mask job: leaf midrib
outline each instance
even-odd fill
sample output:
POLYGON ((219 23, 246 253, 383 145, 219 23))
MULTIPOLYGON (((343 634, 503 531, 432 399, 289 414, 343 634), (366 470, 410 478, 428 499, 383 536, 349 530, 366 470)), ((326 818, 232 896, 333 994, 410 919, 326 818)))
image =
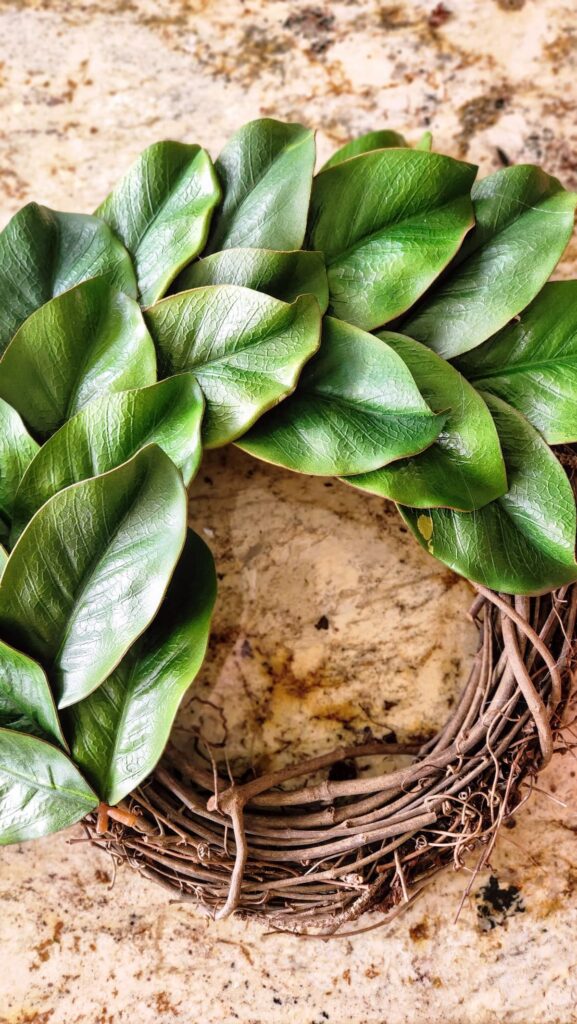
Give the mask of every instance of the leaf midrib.
MULTIPOLYGON (((388 231, 412 223, 422 223, 423 217, 442 211, 467 199, 467 194, 463 193, 456 196, 444 203, 431 206, 424 210, 419 211, 408 217, 391 220, 381 227, 363 236, 354 243, 331 257, 324 256, 327 269, 340 262, 347 259, 357 251, 385 237, 388 231)), ((463 234, 469 229, 460 225, 459 234, 463 234)), ((472 212, 469 221, 469 227, 472 223, 472 212)))
POLYGON ((467 374, 468 381, 480 381, 499 377, 503 377, 507 378, 516 374, 550 367, 554 368, 562 366, 575 366, 577 369, 577 353, 573 356, 566 356, 555 359, 551 358, 532 363, 524 362, 513 364, 507 364, 499 368, 476 374, 474 372, 467 374))

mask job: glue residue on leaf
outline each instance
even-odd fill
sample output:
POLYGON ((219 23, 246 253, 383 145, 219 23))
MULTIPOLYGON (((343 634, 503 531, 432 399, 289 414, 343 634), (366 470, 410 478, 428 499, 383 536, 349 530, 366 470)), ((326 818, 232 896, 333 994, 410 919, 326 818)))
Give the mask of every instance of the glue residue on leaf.
POLYGON ((432 555, 434 550, 432 542, 432 538, 434 526, 432 517, 428 515, 419 515, 417 521, 417 527, 419 532, 423 537, 427 543, 428 550, 432 555))

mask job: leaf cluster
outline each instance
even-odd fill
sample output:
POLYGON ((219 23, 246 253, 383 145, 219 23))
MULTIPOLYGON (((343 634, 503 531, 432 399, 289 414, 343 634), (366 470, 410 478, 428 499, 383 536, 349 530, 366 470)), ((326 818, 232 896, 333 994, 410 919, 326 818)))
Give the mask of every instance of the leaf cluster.
POLYGON ((393 500, 422 547, 462 575, 506 593, 535 594, 577 580, 575 498, 551 445, 577 443, 577 281, 547 282, 571 237, 577 196, 536 166, 511 167, 478 181, 475 166, 431 151, 428 135, 413 147, 395 131, 374 131, 341 148, 316 175, 314 134, 303 126, 264 119, 244 126, 214 163, 202 146, 163 141, 146 149, 93 215, 60 213, 32 203, 16 214, 0 236, 0 843, 17 842, 66 827, 99 804, 118 804, 152 771, 165 746, 178 705, 204 660, 216 590, 215 564, 203 540, 188 528, 186 494, 206 448, 234 443, 254 456, 299 473, 337 476, 353 487, 393 500))

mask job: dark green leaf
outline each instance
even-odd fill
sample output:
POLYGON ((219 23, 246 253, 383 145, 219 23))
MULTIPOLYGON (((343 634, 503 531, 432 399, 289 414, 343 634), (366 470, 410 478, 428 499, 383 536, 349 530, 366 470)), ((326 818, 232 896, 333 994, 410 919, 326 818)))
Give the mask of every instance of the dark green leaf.
POLYGON ((261 419, 257 425, 237 443, 243 449, 263 460, 306 474, 339 475, 367 472, 394 460, 421 451, 433 442, 441 430, 445 417, 434 415, 421 396, 413 378, 403 361, 384 341, 328 316, 324 321, 323 338, 319 352, 304 369, 294 394, 261 419))
POLYGON ((476 171, 475 167, 437 154, 400 148, 374 151, 353 158, 324 171, 315 178, 312 195, 309 234, 310 247, 324 252, 327 265, 331 313, 367 330, 377 327, 405 312, 433 282, 457 251, 473 222, 470 190, 476 171))
POLYGON ((12 519, 14 498, 24 472, 39 450, 37 443, 29 436, 18 412, 0 398, 0 539, 8 536, 12 519))
POLYGON ((311 294, 315 296, 323 313, 328 305, 328 285, 324 259, 321 253, 304 251, 276 252, 271 250, 246 248, 242 249, 228 249, 196 261, 183 271, 175 283, 174 291, 181 291, 208 285, 237 285, 263 292, 285 302, 292 302, 301 294, 311 294))
POLYGON ((560 281, 546 284, 536 299, 519 317, 482 345, 458 360, 458 368, 476 387, 497 395, 524 414, 550 444, 577 442, 577 281, 560 281))
POLYGON ((60 750, 36 737, 0 728, 0 846, 42 837, 68 827, 81 819, 98 805, 97 797, 68 757, 60 750))
POLYGON ((69 485, 109 471, 127 460, 148 444, 157 444, 180 469, 187 486, 198 466, 202 452, 200 432, 204 403, 200 388, 193 374, 181 374, 146 388, 107 396, 95 400, 69 421, 45 443, 24 475, 15 500, 11 541, 12 546, 32 516, 49 498, 69 485))
POLYGON ((499 591, 516 594, 542 593, 577 579, 577 566, 575 559, 576 511, 573 493, 565 472, 548 446, 523 416, 497 398, 486 395, 486 400, 495 419, 505 459, 509 488, 508 493, 477 511, 465 513, 442 509, 422 511, 399 507, 401 514, 423 547, 461 575, 499 591))
POLYGON ((221 285, 194 289, 163 300, 146 312, 147 323, 156 342, 161 375, 166 376, 186 370, 193 370, 207 401, 202 433, 205 446, 214 447, 225 444, 241 435, 265 411, 269 409, 294 389, 302 366, 319 345, 320 313, 316 300, 311 296, 302 296, 289 305, 258 292, 235 286, 221 285))
POLYGON ((424 399, 436 413, 449 412, 441 433, 427 450, 412 458, 400 460, 369 474, 347 478, 347 482, 356 487, 413 507, 451 507, 466 511, 478 508, 504 494, 507 489, 505 468, 495 424, 484 400, 451 365, 419 343, 400 335, 384 332, 379 335, 403 360, 411 372, 424 399))
POLYGON ((365 134, 345 144, 336 151, 322 167, 321 172, 346 160, 364 153, 387 148, 403 148, 409 146, 404 137, 396 131, 386 130, 377 130, 365 134))
POLYGON ((152 384, 157 379, 154 347, 136 302, 123 293, 110 289, 105 280, 93 278, 48 303, 29 317, 16 334, 0 362, 0 396, 16 408, 30 428, 41 436, 47 436, 97 396, 152 384))
POLYGON ((521 165, 504 169, 475 184, 472 193, 477 224, 443 280, 402 324, 402 331, 423 342, 446 358, 452 358, 477 346, 502 327, 534 298, 558 262, 572 234, 577 194, 564 191, 560 183, 536 167, 521 165))
POLYGON ((122 241, 134 260, 141 302, 146 305, 156 302, 166 291, 178 272, 200 252, 206 241, 212 212, 221 197, 220 188, 209 154, 199 146, 167 141, 153 144, 142 153, 113 191, 96 211, 122 241))
POLYGON ((136 297, 136 280, 128 253, 106 225, 98 218, 86 215, 57 212, 31 202, 15 215, 0 235, 0 355, 4 350, 16 331, 29 315, 52 298, 89 278, 102 276, 112 285, 132 296, 136 297))
POLYGON ((186 523, 186 494, 179 471, 161 450, 151 445, 119 468, 72 486, 56 494, 38 511, 20 538, 7 563, 0 584, 0 633, 6 640, 40 660, 52 681, 61 708, 85 697, 108 676, 157 611, 184 542, 186 523))
POLYGON ((43 736, 48 739, 55 740, 58 744, 65 745, 64 739, 47 678, 39 664, 15 649, 0 641, 0 727, 43 736))
POLYGON ((189 531, 186 544, 161 608, 154 622, 126 655, 113 674, 90 697, 69 709, 67 723, 74 759, 107 803, 116 804, 151 772, 162 753, 181 699, 199 670, 205 654, 216 591, 216 578, 213 560, 209 550, 200 538, 189 531))
POLYGON ((211 252, 236 247, 270 248, 276 250, 300 249, 304 239, 315 156, 314 133, 300 124, 287 124, 267 118, 247 123, 228 143, 216 162, 216 169, 223 189, 224 199, 222 206, 215 216, 207 250, 211 252))

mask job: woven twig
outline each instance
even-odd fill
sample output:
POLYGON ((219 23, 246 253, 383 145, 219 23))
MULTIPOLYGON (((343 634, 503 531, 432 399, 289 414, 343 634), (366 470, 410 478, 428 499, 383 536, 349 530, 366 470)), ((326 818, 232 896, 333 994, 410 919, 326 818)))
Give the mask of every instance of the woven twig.
POLYGON ((390 916, 411 903, 429 877, 451 861, 458 869, 472 849, 479 848, 478 869, 488 862, 500 825, 521 806, 537 773, 551 760, 570 686, 577 601, 577 585, 543 597, 514 599, 481 588, 470 612, 479 629, 479 647, 467 681, 448 721, 433 739, 419 748, 377 742, 346 748, 256 778, 241 785, 219 775, 214 765, 198 749, 190 760, 171 750, 147 784, 133 794, 123 821, 110 821, 105 835, 98 834, 96 816, 86 822, 92 840, 215 919, 235 913, 264 920, 273 928, 311 934, 335 934, 370 908, 390 916), (337 781, 328 772, 338 762, 405 754, 411 762, 401 769, 337 781))

